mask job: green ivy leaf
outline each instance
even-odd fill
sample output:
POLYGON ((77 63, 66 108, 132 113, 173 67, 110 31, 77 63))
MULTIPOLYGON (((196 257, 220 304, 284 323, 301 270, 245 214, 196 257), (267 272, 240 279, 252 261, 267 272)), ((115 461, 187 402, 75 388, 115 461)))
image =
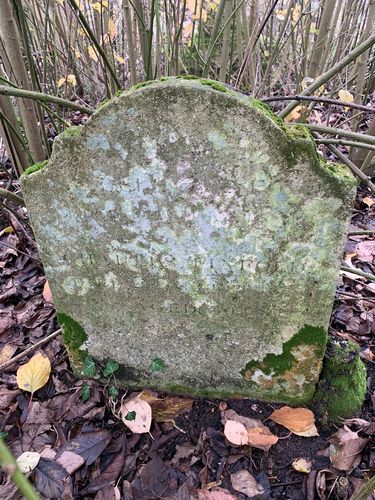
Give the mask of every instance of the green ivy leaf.
POLYGON ((119 393, 119 391, 116 386, 112 385, 111 385, 108 390, 108 394, 112 397, 117 397, 119 393))
POLYGON ((164 361, 160 358, 154 358, 151 363, 149 367, 149 371, 156 372, 164 371, 166 369, 166 365, 164 361))
POLYGON ((6 432, 0 432, 0 439, 1 439, 5 440, 8 436, 8 433, 6 432))
POLYGON ((119 366, 119 365, 117 362, 113 361, 109 360, 111 361, 108 361, 103 371, 103 375, 106 377, 108 377, 118 370, 119 366))
POLYGON ((94 377, 96 373, 96 367, 93 358, 90 356, 86 356, 85 360, 84 361, 83 371, 83 375, 87 377, 94 377))
POLYGON ((134 411, 130 411, 132 412, 127 412, 129 413, 125 416, 125 420, 130 421, 131 421, 135 420, 136 416, 136 412, 134 411))
POLYGON ((81 389, 81 398, 83 402, 87 401, 90 397, 90 386, 87 384, 83 384, 83 385, 81 389))

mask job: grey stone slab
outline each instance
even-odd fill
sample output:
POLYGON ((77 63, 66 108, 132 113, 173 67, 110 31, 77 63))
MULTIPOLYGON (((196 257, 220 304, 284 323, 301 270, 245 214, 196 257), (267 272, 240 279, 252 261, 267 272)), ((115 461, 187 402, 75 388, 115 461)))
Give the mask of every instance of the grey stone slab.
POLYGON ((308 133, 300 127, 287 128, 261 104, 210 81, 173 78, 136 87, 103 105, 82 129, 70 129, 55 139, 52 157, 45 167, 22 176, 23 191, 40 251, 72 360, 78 366, 86 351, 98 360, 113 359, 121 364, 120 378, 123 385, 164 388, 171 391, 218 395, 242 395, 264 399, 301 402, 311 399, 320 370, 345 236, 355 190, 355 179, 343 166, 322 162, 308 133))

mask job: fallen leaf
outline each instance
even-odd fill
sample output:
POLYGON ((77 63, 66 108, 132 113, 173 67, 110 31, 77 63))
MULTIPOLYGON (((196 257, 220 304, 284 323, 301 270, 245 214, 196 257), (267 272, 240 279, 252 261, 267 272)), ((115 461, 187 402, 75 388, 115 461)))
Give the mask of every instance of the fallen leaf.
POLYGON ((248 445, 268 451, 271 446, 277 443, 279 438, 272 433, 266 426, 258 426, 260 427, 255 427, 251 429, 247 429, 248 439, 248 445))
POLYGON ((37 466, 40 459, 40 454, 36 452, 32 452, 28 451, 23 453, 18 457, 16 461, 17 465, 21 472, 25 474, 26 473, 30 472, 35 469, 36 465, 37 466))
POLYGON ((123 423, 135 434, 147 433, 150 429, 152 420, 152 411, 151 406, 147 402, 137 397, 131 399, 122 403, 121 406, 120 412, 123 423), (134 418, 129 419, 130 414, 134 418))
POLYGON ((0 365, 4 364, 7 361, 12 358, 18 347, 17 346, 13 344, 7 343, 8 344, 4 344, 0 350, 0 365))
POLYGON ((365 196, 362 200, 363 204, 364 202, 368 207, 372 207, 370 206, 374 205, 375 201, 371 198, 366 196, 366 198, 365 196))
POLYGON ((375 256, 375 240, 368 240, 364 241, 358 242, 355 249, 357 254, 357 258, 363 262, 372 263, 373 260, 375 256))
POLYGON ((222 412, 224 425, 227 420, 232 420, 241 424, 244 426, 248 434, 247 439, 247 444, 254 447, 261 449, 265 451, 269 451, 270 447, 278 441, 278 437, 271 433, 271 432, 260 420, 242 416, 237 414, 235 411, 230 409, 231 410, 225 410, 222 412))
POLYGON ((357 433, 352 431, 345 425, 329 438, 330 443, 329 450, 329 456, 333 466, 337 469, 347 471, 351 469, 360 459, 360 453, 363 449, 368 441, 368 438, 360 438, 357 433))
POLYGON ((215 488, 211 490, 205 489, 197 490, 198 498, 198 500, 236 500, 236 497, 231 494, 228 490, 221 488, 215 488))
POLYGON ((98 62, 98 57, 96 52, 93 46, 90 45, 87 50, 90 57, 92 59, 96 62, 98 62))
POLYGON ((111 41, 113 41, 116 37, 117 32, 116 27, 114 21, 110 18, 109 17, 108 24, 108 34, 111 41))
POLYGON ((115 52, 114 53, 114 58, 121 64, 125 64, 126 62, 124 58, 115 52))
POLYGON ((43 297, 46 302, 53 302, 52 294, 50 288, 48 281, 46 279, 45 285, 44 283, 43 293, 43 297))
POLYGON ((258 495, 262 495, 264 493, 264 489, 247 470, 242 470, 235 473, 230 476, 232 486, 235 490, 248 496, 253 497, 258 495))
POLYGON ((309 460, 302 458, 298 459, 296 459, 292 464, 293 469, 299 472, 309 474, 311 471, 312 466, 312 462, 309 460))
POLYGON ((70 451, 64 451, 57 459, 56 461, 65 468, 67 472, 71 475, 72 474, 82 466, 85 462, 84 458, 80 455, 70 451))
POLYGON ((162 399, 157 397, 150 391, 144 390, 137 396, 151 405, 153 419, 154 418, 157 422, 163 422, 173 420, 182 414, 191 410, 193 402, 193 399, 189 398, 175 397, 167 397, 162 399))
POLYGON ((40 353, 38 353, 31 358, 28 362, 18 368, 17 373, 17 384, 20 389, 33 393, 45 385, 48 381, 51 371, 51 366, 49 358, 40 353))
POLYGON ((348 91, 344 89, 340 89, 338 93, 339 97, 339 98, 342 102, 351 103, 353 102, 354 98, 354 96, 348 91))
POLYGON ((296 435, 304 437, 310 437, 319 436, 319 434, 315 424, 313 426, 305 431, 299 431, 301 432, 294 431, 293 433, 296 435))
POLYGON ((225 424, 224 430, 224 434, 228 441, 233 444, 237 446, 246 445, 248 444, 248 436, 247 431, 244 425, 240 423, 233 420, 227 420, 225 424))
POLYGON ((40 458, 39 462, 34 471, 34 483, 38 493, 41 493, 44 497, 51 498, 61 498, 64 490, 63 480, 67 477, 68 473, 61 465, 53 460, 42 458, 40 458))
POLYGON ((294 433, 302 432, 307 431, 312 428, 315 422, 315 418, 313 413, 309 410, 304 408, 292 408, 287 406, 283 406, 282 408, 276 410, 270 415, 269 419, 285 427, 290 431, 294 433))
POLYGON ((65 449, 67 451, 71 451, 80 455, 84 459, 87 466, 93 464, 107 446, 111 438, 111 433, 105 430, 98 430, 84 433, 75 438, 68 443, 65 449))

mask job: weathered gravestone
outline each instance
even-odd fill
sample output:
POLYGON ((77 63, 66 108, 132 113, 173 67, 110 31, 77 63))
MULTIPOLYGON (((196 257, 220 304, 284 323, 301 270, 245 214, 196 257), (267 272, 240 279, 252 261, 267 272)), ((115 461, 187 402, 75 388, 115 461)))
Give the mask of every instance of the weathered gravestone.
POLYGON ((355 188, 354 178, 340 165, 328 165, 319 159, 310 136, 301 128, 287 128, 261 104, 211 81, 173 78, 133 88, 102 106, 82 129, 70 129, 56 139, 52 158, 44 168, 32 167, 23 178, 23 191, 40 251, 72 360, 77 364, 87 352, 98 360, 115 360, 121 364, 120 378, 128 386, 148 386, 192 394, 240 395, 269 400, 304 402, 311 400, 320 370, 346 229, 355 188))

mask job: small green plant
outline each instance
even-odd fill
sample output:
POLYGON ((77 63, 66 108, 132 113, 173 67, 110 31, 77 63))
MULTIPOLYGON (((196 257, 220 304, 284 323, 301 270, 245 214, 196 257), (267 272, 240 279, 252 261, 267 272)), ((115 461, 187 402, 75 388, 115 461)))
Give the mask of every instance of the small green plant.
POLYGON ((91 392, 90 387, 88 384, 83 384, 82 388, 81 389, 81 398, 83 402, 84 402, 90 399, 91 392))
POLYGON ((164 361, 160 358, 159 359, 158 357, 153 359, 148 369, 153 372, 162 372, 166 369, 166 365, 164 361))

